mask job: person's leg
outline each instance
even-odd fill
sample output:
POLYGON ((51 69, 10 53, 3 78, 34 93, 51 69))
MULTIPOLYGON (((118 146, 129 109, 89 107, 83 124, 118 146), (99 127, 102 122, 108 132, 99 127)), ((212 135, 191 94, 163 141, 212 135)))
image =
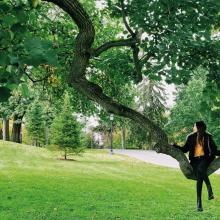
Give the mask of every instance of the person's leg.
POLYGON ((201 197, 202 193, 202 186, 203 180, 201 172, 201 169, 199 167, 201 161, 199 160, 193 160, 191 164, 193 168, 194 173, 196 177, 196 184, 197 200, 197 210, 199 211, 203 211, 202 206, 202 201, 201 197))
POLYGON ((207 188, 208 194, 208 198, 209 200, 214 199, 214 197, 211 184, 207 174, 207 169, 206 167, 206 171, 204 175, 204 178, 203 178, 207 188))
MULTIPOLYGON (((198 177, 196 185, 197 187, 197 210, 199 211, 203 211, 202 204, 202 192, 203 178, 199 177, 198 177)), ((197 175, 200 176, 200 174, 197 175)))
POLYGON ((202 188, 204 176, 206 172, 206 165, 205 167, 206 163, 205 164, 204 160, 199 160, 197 166, 197 210, 199 211, 203 211, 202 204, 202 188))

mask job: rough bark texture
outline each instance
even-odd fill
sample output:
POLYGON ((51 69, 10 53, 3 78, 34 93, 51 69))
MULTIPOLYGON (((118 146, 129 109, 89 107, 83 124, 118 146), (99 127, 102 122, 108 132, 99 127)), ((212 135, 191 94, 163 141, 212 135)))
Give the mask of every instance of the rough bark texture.
POLYGON ((4 139, 3 138, 2 128, 0 131, 0 139, 4 139))
POLYGON ((121 129, 121 148, 124 149, 125 149, 125 146, 126 142, 125 144, 126 138, 126 130, 124 126, 122 126, 121 129))
MULTIPOLYGON (((89 16, 83 8, 81 4, 76 0, 46 0, 44 1, 52 2, 61 8, 68 13, 79 28, 79 33, 76 39, 75 50, 70 73, 67 81, 70 85, 93 101, 99 104, 109 112, 121 116, 129 118, 137 122, 145 129, 151 132, 152 138, 156 143, 154 149, 159 153, 163 153, 169 155, 174 158, 179 162, 180 168, 186 178, 191 179, 196 179, 192 171, 192 168, 187 159, 185 155, 179 150, 170 146, 168 140, 166 133, 158 126, 151 121, 151 120, 140 113, 128 107, 116 102, 110 97, 104 94, 101 87, 87 80, 85 76, 86 72, 86 68, 88 67, 90 58, 94 53, 96 56, 115 45, 111 42, 107 43, 103 46, 98 47, 97 49, 93 49, 92 46, 95 36, 95 30, 91 20, 89 16)), ((212 162, 208 170, 208 173, 211 174, 220 167, 220 158, 212 162)), ((131 46, 131 41, 124 42, 122 46, 131 46)), ((120 46, 118 44, 114 46, 120 46)))
POLYGON ((14 115, 13 122, 12 133, 11 138, 13 142, 20 143, 22 142, 21 138, 22 122, 23 116, 14 115))
POLYGON ((17 124, 15 123, 13 124, 12 135, 12 141, 17 143, 21 143, 21 126, 22 128, 21 123, 17 124))
POLYGON ((2 130, 3 140, 5 141, 9 141, 10 138, 9 133, 9 120, 5 118, 3 118, 3 126, 2 130))

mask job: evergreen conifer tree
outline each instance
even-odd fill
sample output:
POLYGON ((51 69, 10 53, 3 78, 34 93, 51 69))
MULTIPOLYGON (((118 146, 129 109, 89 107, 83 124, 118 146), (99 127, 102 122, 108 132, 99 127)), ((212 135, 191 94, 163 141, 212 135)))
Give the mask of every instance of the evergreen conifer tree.
POLYGON ((42 105, 36 100, 32 105, 27 114, 26 121, 26 128, 28 133, 32 140, 33 145, 36 146, 42 146, 40 145, 44 144, 45 130, 45 126, 44 113, 42 105))
POLYGON ((62 109, 60 113, 56 116, 52 124, 51 131, 51 142, 59 147, 64 153, 64 158, 67 159, 67 156, 72 153, 77 153, 81 152, 82 148, 81 147, 81 128, 80 124, 73 115, 72 106, 71 108, 70 98, 67 92, 64 96, 64 99, 62 109))

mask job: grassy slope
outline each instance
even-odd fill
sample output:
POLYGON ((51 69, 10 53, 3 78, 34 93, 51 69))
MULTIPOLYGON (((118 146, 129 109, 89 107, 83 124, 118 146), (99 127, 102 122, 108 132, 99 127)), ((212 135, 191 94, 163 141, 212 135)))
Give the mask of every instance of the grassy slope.
POLYGON ((124 156, 114 155, 113 157, 104 151, 95 150, 86 152, 83 157, 75 157, 76 161, 65 161, 57 159, 58 155, 43 149, 0 141, 0 220, 33 220, 37 219, 42 220, 52 219, 63 220, 80 220, 95 219, 106 220, 121 219, 125 220, 148 219, 164 219, 219 219, 220 213, 220 176, 216 175, 211 176, 214 191, 216 195, 216 199, 212 201, 207 201, 206 190, 203 190, 204 210, 203 214, 195 212, 195 182, 185 179, 181 173, 176 169, 166 168, 141 162, 124 156))

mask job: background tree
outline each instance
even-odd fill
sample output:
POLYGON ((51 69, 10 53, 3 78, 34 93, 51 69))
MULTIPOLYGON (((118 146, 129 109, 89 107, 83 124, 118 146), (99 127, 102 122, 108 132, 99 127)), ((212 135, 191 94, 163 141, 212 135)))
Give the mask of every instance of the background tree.
POLYGON ((11 108, 10 110, 8 101, 4 101, 6 102, 1 102, 0 105, 0 115, 2 119, 2 139, 6 141, 9 141, 10 139, 9 122, 10 115, 11 113, 11 108))
POLYGON ((181 142, 185 141, 185 137, 188 133, 192 132, 192 126, 195 121, 204 120, 208 127, 208 131, 214 135, 216 141, 219 142, 220 138, 219 132, 219 123, 216 117, 219 117, 219 109, 220 105, 219 100, 219 90, 214 82, 212 82, 210 87, 210 82, 207 81, 207 72, 203 69, 199 68, 198 70, 194 71, 190 81, 186 86, 179 88, 178 94, 175 106, 171 110, 170 119, 166 126, 166 131, 170 134, 171 138, 177 141, 181 142))
POLYGON ((38 100, 35 100, 33 104, 31 106, 27 113, 25 125, 29 135, 30 136, 32 140, 32 144, 35 146, 40 146, 44 143, 45 131, 45 125, 44 114, 43 108, 41 104, 38 100))
POLYGON ((79 123, 73 115, 73 111, 72 111, 70 99, 68 93, 65 93, 63 101, 63 106, 61 112, 57 115, 56 116, 52 124, 51 133, 51 138, 52 144, 54 144, 58 146, 64 153, 64 158, 67 159, 67 156, 72 153, 79 153, 82 151, 81 144, 81 140, 82 136, 81 133, 81 129, 82 129, 79 123))
POLYGON ((203 118, 204 118, 208 125, 208 129, 210 133, 214 136, 217 143, 220 143, 220 124, 219 120, 215 120, 220 118, 220 90, 216 82, 211 81, 206 81, 206 86, 204 89, 203 94, 203 98, 201 104, 201 108, 200 108, 203 114, 203 118))
MULTIPOLYGON (((162 128, 164 128, 165 123, 167 122, 166 111, 168 110, 166 106, 166 95, 164 85, 160 82, 154 80, 150 80, 146 77, 143 77, 143 80, 137 85, 136 100, 136 104, 135 109, 136 109, 144 115, 149 118, 151 118, 152 121, 157 124, 162 128)), ((136 139, 135 144, 139 144, 139 148, 145 148, 152 149, 153 145, 152 141, 152 132, 143 130, 138 124, 131 124, 130 135, 131 139, 136 139)))
POLYGON ((28 107, 31 102, 31 98, 26 94, 22 94, 22 90, 18 88, 13 90, 12 93, 12 94, 9 99, 9 106, 11 110, 11 116, 10 116, 13 120, 12 128, 11 141, 19 143, 23 142, 22 141, 22 136, 21 138, 22 130, 22 125, 23 119, 26 113, 28 107))
POLYGON ((187 86, 185 86, 180 89, 179 88, 179 93, 176 99, 176 104, 171 111, 169 123, 166 126, 168 132, 168 129, 171 133, 175 134, 175 139, 178 140, 185 140, 185 136, 192 131, 193 122, 204 119, 203 108, 202 103, 204 99, 203 92, 205 88, 207 77, 206 79, 207 72, 203 70, 199 70, 194 72, 194 74, 189 82, 187 86))

